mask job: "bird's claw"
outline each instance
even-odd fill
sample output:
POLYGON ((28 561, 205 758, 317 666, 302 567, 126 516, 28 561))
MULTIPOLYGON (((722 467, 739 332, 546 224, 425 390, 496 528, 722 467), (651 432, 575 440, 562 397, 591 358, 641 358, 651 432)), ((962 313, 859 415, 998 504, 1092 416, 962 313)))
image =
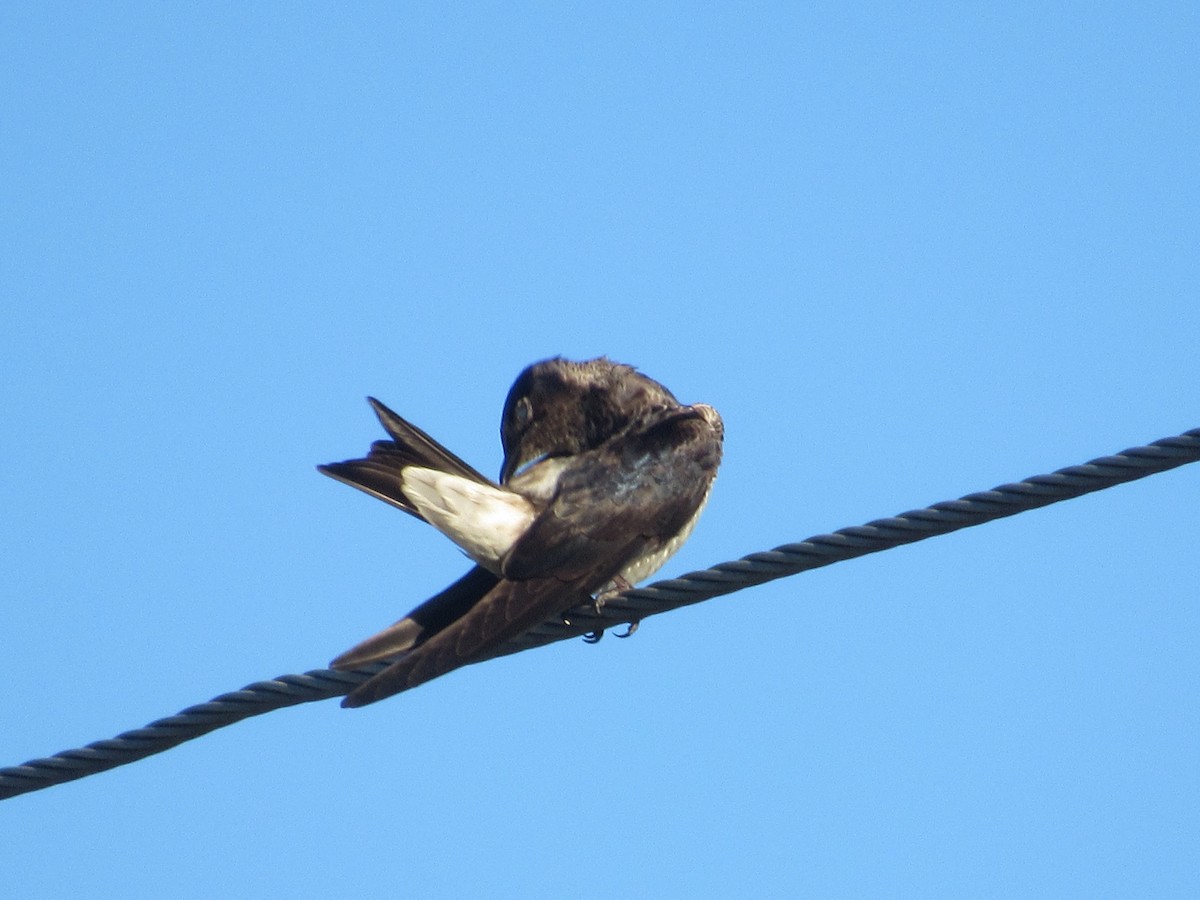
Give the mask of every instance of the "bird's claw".
MULTIPOLYGON (((583 635, 583 640, 589 644, 597 644, 605 634, 605 629, 598 629, 583 635)), ((632 620, 628 625, 625 633, 619 633, 614 636, 623 639, 628 638, 636 633, 640 625, 640 620, 632 620)))
POLYGON ((623 639, 628 638, 634 635, 638 629, 640 624, 640 620, 635 619, 628 624, 627 631, 622 634, 616 634, 616 637, 623 639))
MULTIPOLYGON (((591 598, 591 604, 594 615, 600 618, 604 606, 607 600, 631 589, 633 585, 620 575, 616 575, 607 585, 591 598)), ((600 628, 585 634, 582 639, 589 644, 597 644, 604 635, 606 629, 600 628)), ((627 632, 616 637, 625 638, 630 637, 637 629, 639 622, 635 621, 630 623, 627 632)), ((570 625, 569 621, 564 619, 565 624, 570 625)))

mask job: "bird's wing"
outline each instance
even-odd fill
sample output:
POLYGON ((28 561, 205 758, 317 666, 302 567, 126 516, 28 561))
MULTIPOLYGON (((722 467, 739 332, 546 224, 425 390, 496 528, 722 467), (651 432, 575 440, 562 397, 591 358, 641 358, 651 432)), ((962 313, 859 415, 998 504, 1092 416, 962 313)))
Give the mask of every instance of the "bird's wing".
POLYGON ((440 593, 422 603, 403 619, 345 652, 332 661, 330 668, 348 670, 393 657, 410 650, 463 616, 482 598, 497 585, 498 577, 477 565, 440 593))
POLYGON ((464 615, 351 692, 341 703, 346 707, 360 707, 409 689, 465 665, 486 658, 488 650, 544 621, 557 611, 573 607, 588 600, 590 592, 579 584, 565 584, 556 577, 519 582, 502 580, 464 615))
POLYGON ((373 397, 367 397, 381 424, 392 438, 397 450, 403 450, 412 455, 411 464, 453 473, 472 480, 489 483, 490 480, 443 446, 422 430, 401 417, 384 404, 373 397))
POLYGON ((403 494, 422 518, 448 537, 475 561, 493 571, 499 571, 499 562, 528 528, 538 513, 537 508, 524 496, 506 488, 470 480, 458 475, 418 466, 408 466, 402 471, 401 482, 403 494))
POLYGON ((391 437, 392 441, 378 441, 373 444, 367 457, 318 466, 322 473, 373 496, 419 518, 424 518, 404 492, 402 474, 405 467, 416 466, 449 473, 474 482, 491 485, 491 481, 425 433, 374 398, 368 398, 380 422, 391 437))
POLYGON ((555 498, 533 522, 500 563, 503 577, 521 580, 554 575, 561 579, 575 579, 594 569, 596 558, 612 559, 623 554, 626 561, 641 550, 654 549, 678 534, 696 515, 715 476, 721 449, 720 437, 704 419, 685 408, 674 411, 648 427, 629 434, 598 449, 581 455, 578 463, 563 472, 555 498))

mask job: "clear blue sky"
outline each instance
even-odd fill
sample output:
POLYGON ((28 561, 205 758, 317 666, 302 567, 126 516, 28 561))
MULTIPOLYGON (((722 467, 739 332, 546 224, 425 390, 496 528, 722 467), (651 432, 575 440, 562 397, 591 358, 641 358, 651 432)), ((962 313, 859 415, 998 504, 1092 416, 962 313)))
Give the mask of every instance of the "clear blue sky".
MULTIPOLYGON (((609 355, 724 413, 727 456, 705 519, 666 576, 1076 462, 1200 426, 1200 17, 1194 4, 946 5, 652 5, 149 4, 96 7, 8 4, 0 14, 0 462, 0 575, 3 618, 0 765, 110 736, 260 678, 317 667, 461 574, 464 559, 430 528, 315 473, 314 464, 358 454, 380 433, 362 397, 373 393, 485 471, 497 470, 499 408, 515 373, 539 357, 609 355)), ((0 804, 0 872, 11 897, 652 896, 1200 896, 1200 615, 1196 571, 1200 470, 1187 468, 1042 511, 790 579, 648 621, 633 641, 571 642, 461 671, 366 711, 315 703, 243 723, 131 766, 0 804)))

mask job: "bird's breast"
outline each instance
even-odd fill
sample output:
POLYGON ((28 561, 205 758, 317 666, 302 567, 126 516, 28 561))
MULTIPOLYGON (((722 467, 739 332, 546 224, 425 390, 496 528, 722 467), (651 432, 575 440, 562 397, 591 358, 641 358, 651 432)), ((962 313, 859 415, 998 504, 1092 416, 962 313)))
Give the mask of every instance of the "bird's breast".
POLYGON ((691 534, 708 501, 711 491, 711 482, 693 515, 677 533, 655 548, 630 561, 619 574, 629 585, 635 585, 656 572, 676 553, 691 534))

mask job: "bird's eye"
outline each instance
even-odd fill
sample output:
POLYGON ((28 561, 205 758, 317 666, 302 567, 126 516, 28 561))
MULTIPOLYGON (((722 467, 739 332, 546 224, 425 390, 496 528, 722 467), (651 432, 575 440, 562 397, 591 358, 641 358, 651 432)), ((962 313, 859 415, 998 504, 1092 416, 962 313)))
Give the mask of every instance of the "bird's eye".
POLYGON ((532 404, 528 397, 521 397, 518 401, 514 409, 513 414, 514 425, 518 430, 523 431, 528 425, 532 417, 532 404))

